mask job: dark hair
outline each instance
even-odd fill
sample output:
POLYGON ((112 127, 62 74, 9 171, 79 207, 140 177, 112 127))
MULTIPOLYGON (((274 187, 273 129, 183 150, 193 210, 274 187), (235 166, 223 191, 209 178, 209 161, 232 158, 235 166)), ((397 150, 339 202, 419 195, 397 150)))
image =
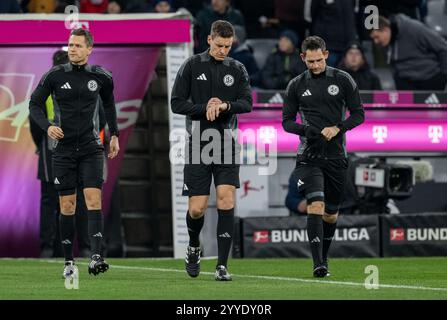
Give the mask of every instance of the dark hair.
POLYGON ((80 28, 76 29, 73 29, 70 34, 72 37, 72 35, 77 36, 83 36, 85 37, 85 41, 87 45, 87 47, 92 47, 93 45, 93 37, 90 31, 80 28))
POLYGON ((386 28, 391 28, 391 21, 387 18, 383 16, 379 16, 378 21, 378 29, 373 28, 368 30, 368 33, 370 36, 372 32, 377 31, 382 31, 386 28))
POLYGON ((211 27, 211 32, 210 34, 212 38, 219 36, 223 38, 229 38, 234 37, 235 32, 233 27, 231 23, 227 21, 223 20, 218 20, 214 22, 213 23, 211 27))
MULTIPOLYGON (((386 28, 390 28, 391 24, 390 20, 382 16, 379 16, 379 30, 382 30, 386 28)), ((374 29, 370 30, 373 31, 374 31, 374 29)))
POLYGON ((67 51, 61 50, 59 50, 54 53, 52 58, 53 62, 53 66, 59 65, 68 63, 69 59, 68 60, 68 55, 67 51))
POLYGON ((301 50, 304 54, 307 50, 316 50, 321 49, 322 51, 326 51, 326 45, 325 41, 321 38, 317 36, 310 36, 306 38, 305 38, 301 46, 301 50))

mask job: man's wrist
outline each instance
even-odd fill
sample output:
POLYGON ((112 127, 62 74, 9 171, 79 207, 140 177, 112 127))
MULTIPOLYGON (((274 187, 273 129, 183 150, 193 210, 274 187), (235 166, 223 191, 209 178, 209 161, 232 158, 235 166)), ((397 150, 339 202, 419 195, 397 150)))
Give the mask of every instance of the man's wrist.
POLYGON ((346 128, 345 130, 343 123, 341 122, 337 124, 336 127, 337 128, 339 129, 339 132, 344 133, 346 132, 346 128))
POLYGON ((230 101, 223 101, 223 102, 226 106, 225 110, 223 110, 228 112, 231 108, 231 104, 230 101))
POLYGON ((207 112, 210 108, 221 105, 217 103, 209 103, 211 104, 207 104, 206 108, 207 112))

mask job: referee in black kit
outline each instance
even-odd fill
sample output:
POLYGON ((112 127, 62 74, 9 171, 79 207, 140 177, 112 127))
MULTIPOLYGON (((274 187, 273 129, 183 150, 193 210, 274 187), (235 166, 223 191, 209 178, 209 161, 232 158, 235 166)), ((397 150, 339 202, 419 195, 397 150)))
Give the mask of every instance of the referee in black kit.
POLYGON ((101 255, 101 248, 103 235, 102 194, 104 156, 104 148, 99 136, 99 99, 102 99, 106 119, 111 136, 108 158, 115 158, 119 151, 117 117, 113 93, 114 86, 111 73, 100 66, 86 64, 93 49, 93 38, 89 30, 79 29, 73 29, 70 34, 68 48, 69 63, 55 66, 44 75, 31 96, 29 108, 31 117, 48 135, 54 141, 53 164, 53 180, 55 187, 59 194, 60 210, 60 231, 65 260, 63 274, 64 278, 72 277, 76 271, 74 264, 72 247, 75 229, 74 222, 74 216, 76 208, 76 189, 78 185, 82 185, 88 214, 88 227, 92 256, 88 268, 89 273, 95 275, 108 270, 109 266, 101 255), (51 94, 54 105, 54 120, 49 121, 44 112, 45 102, 51 94))
POLYGON ((212 177, 216 186, 218 219, 217 230, 218 257, 215 275, 215 279, 219 281, 233 280, 227 269, 227 262, 233 237, 234 221, 235 189, 239 187, 240 147, 236 140, 237 119, 236 114, 250 112, 252 108, 252 98, 248 75, 243 64, 227 56, 233 43, 234 31, 233 27, 228 21, 218 20, 213 23, 208 38, 209 49, 186 60, 179 70, 173 88, 171 100, 172 111, 186 116, 186 125, 188 137, 184 175, 183 195, 189 197, 186 221, 190 238, 185 260, 186 271, 190 277, 198 277, 200 270, 200 257, 201 253, 199 235, 204 223, 204 216, 208 203, 212 177))
POLYGON ((298 151, 296 166, 294 173, 298 186, 299 192, 303 192, 307 201, 307 230, 313 261, 313 276, 318 277, 324 277, 329 275, 327 258, 329 248, 335 232, 339 206, 341 202, 346 176, 346 170, 348 165, 345 144, 345 132, 361 124, 364 120, 364 112, 357 85, 349 74, 338 69, 332 68, 326 65, 328 54, 324 40, 316 36, 310 36, 303 41, 301 49, 301 58, 309 69, 290 81, 287 87, 285 101, 283 108, 283 127, 285 131, 299 135, 301 141, 298 151), (296 113, 300 113, 302 124, 296 124, 296 113), (350 116, 345 119, 346 108, 350 111, 350 116))

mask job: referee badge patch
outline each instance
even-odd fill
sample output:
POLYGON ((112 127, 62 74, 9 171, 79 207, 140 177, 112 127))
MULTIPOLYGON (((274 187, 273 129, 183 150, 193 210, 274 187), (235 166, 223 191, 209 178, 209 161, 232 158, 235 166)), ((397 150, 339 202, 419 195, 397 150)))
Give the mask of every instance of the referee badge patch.
POLYGON ((98 87, 97 82, 94 80, 90 80, 87 85, 89 90, 92 91, 96 91, 98 87))
POLYGON ((223 81, 226 86, 232 86, 234 83, 234 77, 232 75, 228 74, 224 76, 223 81))
POLYGON ((339 92, 339 87, 336 85, 330 85, 328 88, 328 93, 333 96, 337 95, 339 92))

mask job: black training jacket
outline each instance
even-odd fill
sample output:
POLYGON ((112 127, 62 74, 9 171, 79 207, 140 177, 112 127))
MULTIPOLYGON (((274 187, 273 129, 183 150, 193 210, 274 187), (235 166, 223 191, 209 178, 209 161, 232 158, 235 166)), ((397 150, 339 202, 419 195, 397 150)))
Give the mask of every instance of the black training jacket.
POLYGON ((364 122, 364 111, 357 85, 349 74, 341 70, 327 66, 325 72, 315 76, 311 71, 307 70, 292 80, 287 87, 283 109, 283 120, 282 124, 285 131, 299 135, 301 142, 298 151, 299 155, 303 153, 307 146, 307 140, 305 137, 305 126, 310 125, 316 127, 321 130, 326 127, 337 126, 340 128, 339 134, 333 138, 327 143, 326 154, 326 158, 333 159, 346 158, 345 133, 364 122), (298 112, 301 117, 302 124, 296 123, 296 118, 298 112), (346 110, 350 111, 350 116, 346 119, 346 110))
POLYGON ((58 141, 56 151, 63 150, 74 150, 93 145, 101 146, 99 135, 99 119, 100 97, 102 101, 106 119, 111 135, 119 135, 117 124, 117 118, 113 93, 113 80, 110 72, 99 66, 87 64, 80 66, 69 63, 54 67, 43 76, 40 82, 32 94, 29 107, 31 117, 46 133, 49 125, 56 125, 62 128, 65 137, 58 141), (45 114, 45 101, 51 93, 54 105, 54 120, 51 124, 45 114))

